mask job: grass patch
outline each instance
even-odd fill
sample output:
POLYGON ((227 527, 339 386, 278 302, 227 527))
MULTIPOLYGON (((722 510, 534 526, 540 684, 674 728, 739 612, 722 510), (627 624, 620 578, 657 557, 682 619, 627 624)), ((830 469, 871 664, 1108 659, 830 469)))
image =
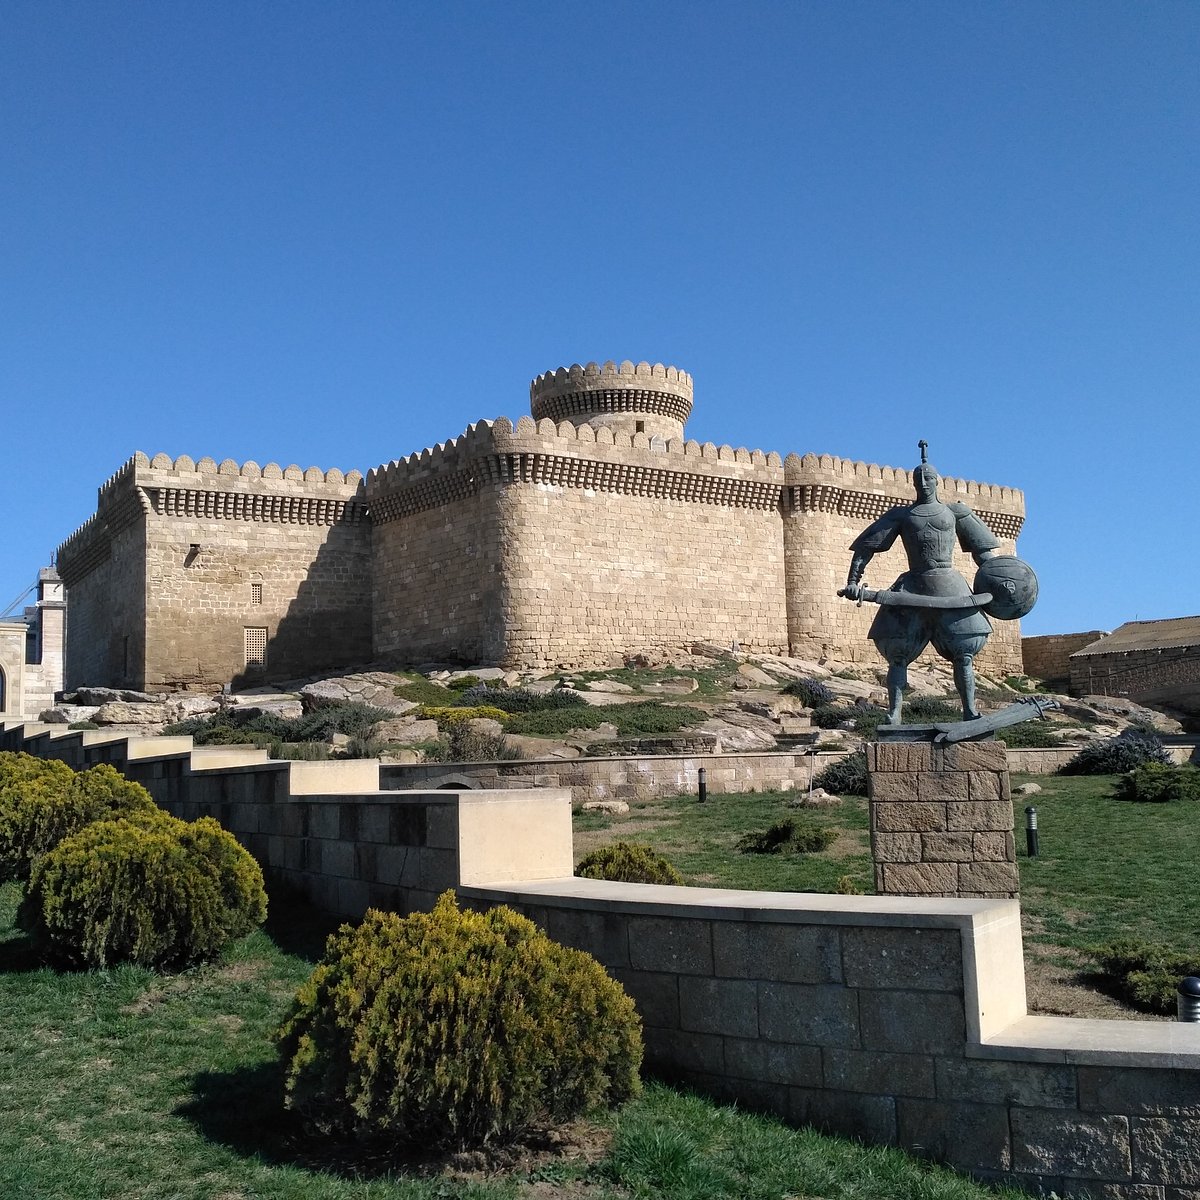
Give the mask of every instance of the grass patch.
POLYGON ((673 734, 707 719, 708 713, 694 707, 666 704, 655 701, 625 703, 533 712, 516 715, 507 722, 506 729, 509 733, 538 736, 562 736, 574 730, 594 729, 605 723, 614 724, 620 736, 673 734))
POLYGON ((397 673, 398 682, 393 690, 397 697, 422 705, 445 706, 454 704, 458 693, 415 673, 397 673))
POLYGON ((1042 931, 1038 940, 1079 950, 1131 934, 1184 951, 1193 951, 1200 920, 1200 902, 1194 889, 1181 885, 1200 852, 1200 827, 1194 806, 1183 804, 1135 805, 1114 800, 1116 776, 1015 776, 1013 781, 1031 780, 1043 790, 1027 800, 1016 799, 1022 908, 1042 931), (1040 853, 1035 860, 1024 855, 1023 808, 1029 802, 1038 808, 1040 853))
POLYGON ((725 695, 730 689, 737 672, 737 664, 733 659, 703 667, 678 669, 666 668, 626 668, 598 671, 572 672, 569 678, 587 684, 603 680, 610 680, 628 685, 638 692, 655 691, 655 686, 666 679, 690 678, 696 680, 697 688, 693 695, 702 696, 725 695))
POLYGON ((218 963, 172 976, 128 969, 63 975, 39 967, 12 923, 20 888, 0 885, 0 1076, 0 1195, 68 1200, 249 1200, 518 1200, 562 1194, 589 1200, 720 1197, 924 1200, 1016 1200, 1024 1193, 992 1190, 904 1154, 798 1130, 653 1083, 639 1100, 590 1124, 599 1151, 589 1157, 551 1157, 487 1175, 455 1161, 447 1170, 305 1138, 280 1106, 280 1076, 270 1036, 318 956, 334 922, 302 904, 280 901, 267 927, 235 944, 218 963))
POLYGON ((664 856, 683 874, 688 884, 759 890, 835 892, 841 876, 847 875, 866 892, 873 892, 873 870, 870 854, 866 799, 847 797, 841 804, 818 810, 789 809, 785 802, 796 794, 770 792, 758 794, 710 795, 703 805, 693 796, 656 800, 635 806, 628 814, 617 817, 591 813, 575 816, 576 854, 621 840, 647 843, 664 856), (815 831, 830 827, 837 835, 827 851, 817 854, 741 853, 739 842, 787 819, 798 838, 823 837, 815 831))

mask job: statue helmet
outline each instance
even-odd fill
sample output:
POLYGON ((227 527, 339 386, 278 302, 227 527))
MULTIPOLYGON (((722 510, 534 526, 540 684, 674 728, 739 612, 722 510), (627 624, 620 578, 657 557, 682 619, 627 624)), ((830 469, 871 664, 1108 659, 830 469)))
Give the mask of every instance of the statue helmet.
POLYGON ((932 476, 935 487, 939 481, 938 471, 932 465, 928 463, 927 454, 928 443, 923 439, 918 442, 921 455, 921 463, 913 470, 912 477, 913 485, 919 488, 919 480, 923 477, 932 476))

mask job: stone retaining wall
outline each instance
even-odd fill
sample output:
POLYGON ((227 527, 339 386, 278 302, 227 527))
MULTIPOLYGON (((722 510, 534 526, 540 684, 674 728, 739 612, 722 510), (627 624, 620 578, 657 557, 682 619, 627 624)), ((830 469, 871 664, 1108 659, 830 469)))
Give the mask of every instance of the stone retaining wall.
POLYGON ((631 993, 644 1020, 648 1066, 720 1099, 947 1162, 970 1175, 1058 1194, 1120 1200, 1194 1200, 1200 1192, 1200 1025, 1030 1016, 1026 1012, 1019 904, 1011 900, 920 899, 735 891, 610 883, 572 878, 570 797, 565 789, 407 793, 375 790, 376 762, 277 763, 252 748, 191 749, 188 738, 155 739, 6 725, 0 744, 81 765, 108 760, 180 815, 213 814, 252 850, 275 880, 288 880, 330 910, 354 918, 369 904, 422 909, 446 886, 477 907, 506 902, 524 910, 557 940, 592 952, 631 993))

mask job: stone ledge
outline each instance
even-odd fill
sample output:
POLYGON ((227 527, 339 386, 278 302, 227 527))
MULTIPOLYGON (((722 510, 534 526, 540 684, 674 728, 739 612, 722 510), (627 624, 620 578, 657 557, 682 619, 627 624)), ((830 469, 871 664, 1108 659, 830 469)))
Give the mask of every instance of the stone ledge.
POLYGON ((967 1057, 1000 1060, 1058 1063, 1081 1065, 1200 1069, 1200 1024, 1165 1021, 1128 1021, 1030 1015, 1022 1018, 976 1045, 967 1044, 967 1057))

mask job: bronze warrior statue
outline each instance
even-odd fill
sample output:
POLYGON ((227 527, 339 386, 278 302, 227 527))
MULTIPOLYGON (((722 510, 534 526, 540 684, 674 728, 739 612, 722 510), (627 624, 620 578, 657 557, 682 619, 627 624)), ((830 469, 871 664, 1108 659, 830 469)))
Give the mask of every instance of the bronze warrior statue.
POLYGON ((920 441, 921 463, 912 473, 917 499, 912 505, 893 507, 866 529, 851 544, 853 555, 846 586, 838 594, 859 602, 872 601, 881 605, 868 634, 888 663, 889 725, 899 725, 909 666, 931 642, 939 655, 951 662, 965 721, 979 718, 975 702, 974 657, 983 649, 992 628, 985 612, 1006 620, 1028 613, 1037 595, 1036 576, 1020 559, 999 555, 1000 542, 965 503, 944 504, 938 497, 938 474, 926 458, 927 443, 920 441), (888 550, 900 537, 908 557, 908 568, 887 591, 872 591, 861 584, 865 569, 875 554, 888 550), (981 566, 973 589, 952 564, 956 541, 981 566))

